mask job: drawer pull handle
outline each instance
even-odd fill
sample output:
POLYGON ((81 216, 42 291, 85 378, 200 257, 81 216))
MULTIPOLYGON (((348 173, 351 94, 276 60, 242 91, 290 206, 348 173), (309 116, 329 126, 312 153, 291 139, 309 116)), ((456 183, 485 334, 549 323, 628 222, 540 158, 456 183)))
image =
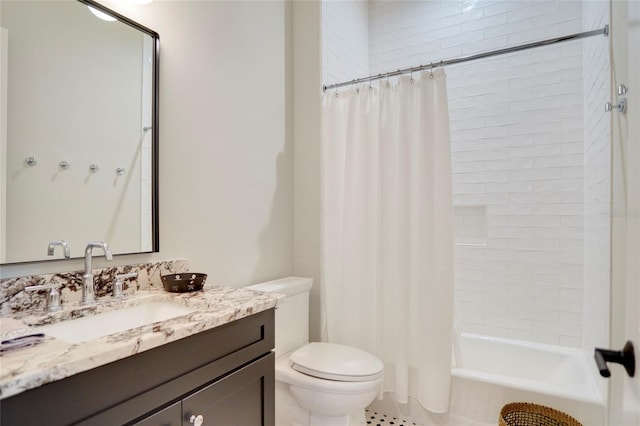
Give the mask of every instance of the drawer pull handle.
POLYGON ((194 424, 194 426, 200 426, 202 425, 204 421, 204 417, 203 416, 199 414, 200 415, 191 415, 190 419, 190 423, 194 424))

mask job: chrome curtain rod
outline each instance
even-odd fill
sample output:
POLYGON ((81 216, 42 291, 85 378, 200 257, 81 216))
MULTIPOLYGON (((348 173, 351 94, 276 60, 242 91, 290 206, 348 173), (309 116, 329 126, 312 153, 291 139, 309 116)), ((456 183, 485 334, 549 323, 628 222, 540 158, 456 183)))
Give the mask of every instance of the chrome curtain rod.
POLYGON ((419 71, 461 63, 469 61, 491 57, 547 45, 599 35, 609 36, 609 25, 605 25, 603 28, 544 40, 523 44, 516 46, 471 55, 417 66, 379 74, 353 80, 345 82, 328 85, 323 85, 323 91, 325 91, 350 85, 358 84, 364 82, 369 82, 381 79, 419 71))

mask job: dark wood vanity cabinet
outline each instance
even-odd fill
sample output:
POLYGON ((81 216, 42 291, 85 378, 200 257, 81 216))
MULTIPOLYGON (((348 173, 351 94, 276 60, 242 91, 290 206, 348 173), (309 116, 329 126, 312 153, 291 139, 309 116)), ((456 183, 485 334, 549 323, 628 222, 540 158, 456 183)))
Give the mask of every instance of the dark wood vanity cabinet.
POLYGON ((135 423, 136 426, 171 426, 180 424, 182 415, 182 409, 181 402, 176 402, 169 406, 149 415, 142 420, 135 423))
POLYGON ((202 426, 275 426, 275 411, 274 356, 271 350, 274 346, 274 313, 272 309, 259 313, 76 375, 40 387, 0 401, 0 425, 89 425, 192 426, 197 416, 202 416, 202 426))
POLYGON ((273 388, 273 360, 274 354, 270 354, 193 393, 182 400, 145 417, 141 420, 132 423, 136 426, 190 426, 194 424, 196 416, 202 416, 203 425, 235 426, 274 425, 273 402, 273 389, 269 392, 266 388, 273 388))
POLYGON ((264 420, 263 405, 265 401, 265 385, 269 380, 273 385, 273 355, 269 355, 269 359, 264 358, 245 367, 191 395, 182 401, 182 425, 188 425, 191 417, 201 415, 204 420, 203 425, 223 425, 236 426, 244 425, 248 426, 265 424, 264 420), (265 371, 269 370, 270 365, 271 381, 265 377, 265 371))

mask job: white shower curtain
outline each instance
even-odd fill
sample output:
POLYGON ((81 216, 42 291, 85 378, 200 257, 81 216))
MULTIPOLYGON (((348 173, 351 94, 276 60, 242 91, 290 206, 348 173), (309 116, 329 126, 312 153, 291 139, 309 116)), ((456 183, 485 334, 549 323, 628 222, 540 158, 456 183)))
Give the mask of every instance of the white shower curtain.
POLYGON ((340 93, 328 92, 324 95, 323 116, 323 209, 322 288, 323 340, 357 346, 383 359, 385 367, 384 391, 393 392, 398 403, 406 403, 413 397, 431 412, 446 412, 448 408, 452 340, 453 296, 453 213, 448 111, 445 72, 440 70, 399 78, 397 83, 366 84, 340 93))

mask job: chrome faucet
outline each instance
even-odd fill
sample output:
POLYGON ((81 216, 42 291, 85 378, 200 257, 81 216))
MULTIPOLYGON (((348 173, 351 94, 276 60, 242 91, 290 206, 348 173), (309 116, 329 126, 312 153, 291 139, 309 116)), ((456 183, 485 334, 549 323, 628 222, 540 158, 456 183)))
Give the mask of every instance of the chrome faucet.
POLYGON ((54 256, 55 246, 61 246, 63 251, 64 257, 66 258, 70 258, 70 250, 69 246, 67 242, 63 240, 52 240, 48 245, 48 249, 47 254, 50 256, 54 256))
POLYGON ((112 260, 112 253, 110 248, 105 242, 89 242, 85 251, 85 269, 82 278, 82 304, 90 304, 95 302, 94 276, 92 273, 91 261, 92 263, 92 248, 101 248, 104 252, 105 257, 108 261, 112 260))

